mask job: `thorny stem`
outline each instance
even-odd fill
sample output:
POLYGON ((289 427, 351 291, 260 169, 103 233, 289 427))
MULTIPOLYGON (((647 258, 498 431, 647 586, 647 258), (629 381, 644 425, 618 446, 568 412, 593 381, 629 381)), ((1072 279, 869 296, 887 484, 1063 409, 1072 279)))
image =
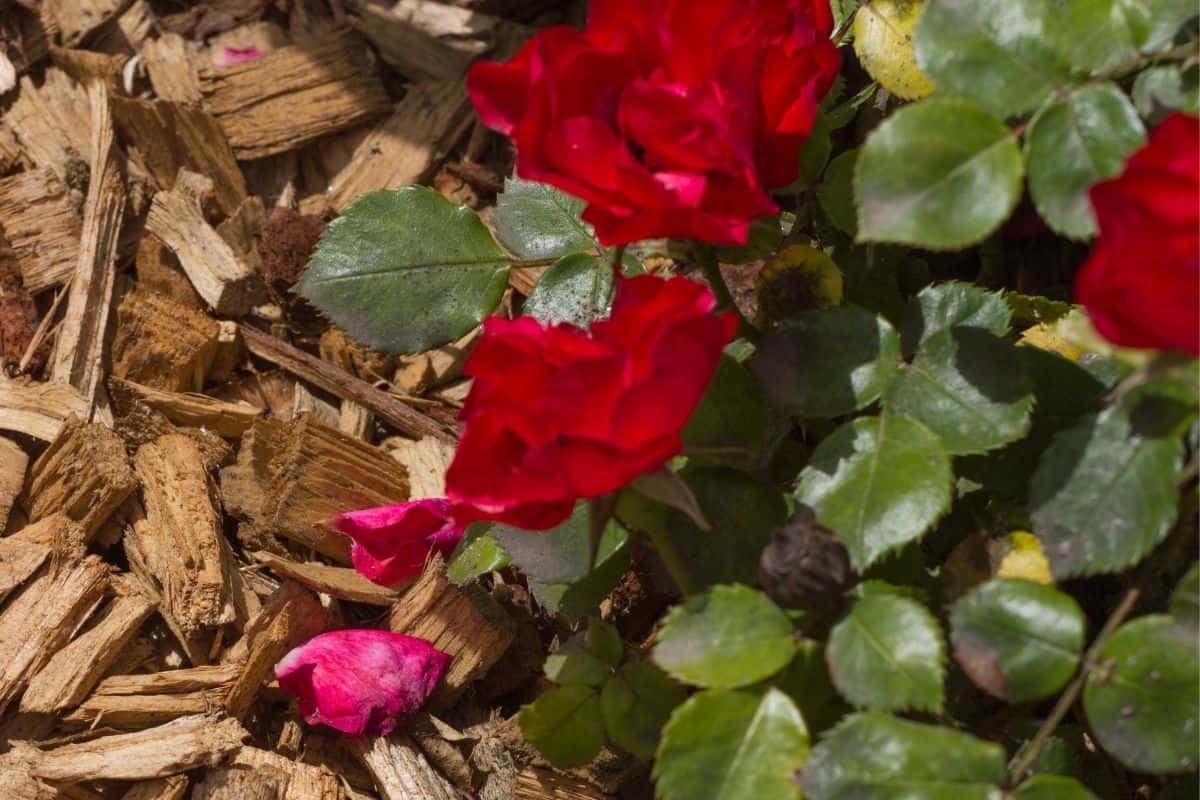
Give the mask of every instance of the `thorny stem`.
POLYGON ((737 316, 739 320, 739 326, 738 335, 756 342, 760 337, 759 331, 748 321, 737 306, 720 270, 715 250, 711 245, 698 245, 695 249, 695 254, 705 277, 716 298, 718 310, 732 310, 737 316))
POLYGON ((1059 698, 1049 716, 1045 719, 1022 756, 1014 762, 1010 769, 1008 781, 1010 787, 1015 787, 1039 756, 1054 732, 1078 697, 1088 676, 1097 666, 1098 654, 1111 636, 1132 611, 1140 595, 1141 589, 1136 585, 1127 591, 1111 614, 1085 655, 1079 673, 1059 698))

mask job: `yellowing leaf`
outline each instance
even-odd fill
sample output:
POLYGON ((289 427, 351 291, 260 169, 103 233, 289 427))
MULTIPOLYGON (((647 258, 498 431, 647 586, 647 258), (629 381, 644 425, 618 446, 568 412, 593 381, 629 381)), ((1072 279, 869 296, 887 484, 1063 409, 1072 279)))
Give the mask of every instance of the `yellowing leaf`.
POLYGON ((1004 552, 997 569, 995 577, 1021 579, 1047 586, 1053 586, 1054 582, 1050 570, 1050 565, 1039 540, 1031 533, 1024 531, 1014 531, 1004 540, 1004 552))
POLYGON ((873 0, 862 5, 857 13, 854 24, 854 48, 863 67, 877 82, 894 95, 902 99, 911 100, 923 98, 934 90, 934 85, 916 63, 912 37, 923 3, 919 0, 873 0))
POLYGON ((1038 323, 1025 331, 1017 342, 1017 346, 1032 346, 1057 353, 1070 361, 1075 361, 1084 353, 1082 349, 1059 334, 1055 326, 1045 323, 1038 323))
POLYGON ((834 307, 841 304, 843 297, 843 276, 837 265, 822 251, 806 245, 792 245, 781 250, 764 265, 756 280, 756 291, 762 322, 776 322, 793 317, 800 312, 834 307))

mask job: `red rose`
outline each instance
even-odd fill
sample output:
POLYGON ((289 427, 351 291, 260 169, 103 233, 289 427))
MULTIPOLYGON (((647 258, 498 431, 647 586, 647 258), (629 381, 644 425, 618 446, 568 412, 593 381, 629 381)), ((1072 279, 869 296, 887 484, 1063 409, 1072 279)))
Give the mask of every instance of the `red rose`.
POLYGON ((1121 176, 1095 185, 1089 192, 1100 230, 1098 241, 1076 279, 1076 299, 1086 308, 1098 332, 1117 345, 1141 348, 1175 348, 1200 356, 1200 119, 1175 113, 1153 131, 1147 144, 1130 158, 1121 176))
POLYGON ((563 26, 542 30, 507 64, 479 63, 467 75, 467 88, 483 123, 513 138, 518 152, 517 172, 521 177, 551 184, 588 202, 584 215, 604 244, 617 245, 648 238, 683 237, 718 243, 745 243, 751 221, 778 210, 766 190, 787 185, 798 177, 798 149, 811 128, 818 105, 837 75, 841 60, 830 38, 833 17, 827 0, 592 0, 587 27, 583 32, 563 26))
POLYGON ((486 320, 481 338, 464 369, 475 380, 463 409, 464 431, 446 478, 447 496, 464 505, 455 510, 461 522, 474 518, 492 519, 532 530, 550 528, 566 519, 578 499, 600 496, 623 487, 639 475, 659 469, 683 448, 679 433, 706 390, 724 348, 737 328, 737 317, 731 313, 711 314, 715 302, 709 288, 682 277, 665 280, 648 275, 627 279, 619 278, 611 318, 593 323, 589 332, 570 325, 544 326, 531 318, 486 320))
POLYGON ((355 569, 366 578, 382 585, 393 586, 420 573, 431 552, 450 553, 462 538, 465 529, 450 518, 452 505, 448 500, 431 498, 346 513, 335 518, 334 527, 354 541, 350 556, 355 569))

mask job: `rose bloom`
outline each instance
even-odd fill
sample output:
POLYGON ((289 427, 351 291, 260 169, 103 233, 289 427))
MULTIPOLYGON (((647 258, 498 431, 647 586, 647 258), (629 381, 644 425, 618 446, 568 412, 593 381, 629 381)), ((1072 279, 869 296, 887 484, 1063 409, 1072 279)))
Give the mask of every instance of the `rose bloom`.
POLYGON ((1146 145, 1131 157, 1120 177, 1096 184, 1089 193, 1101 233, 1090 256, 1078 274, 1075 287, 1076 299, 1086 308, 1097 331, 1116 345, 1139 348, 1174 348, 1200 356, 1200 119, 1176 113, 1154 129, 1146 145))
POLYGON ((355 569, 366 578, 382 585, 393 586, 419 574, 431 552, 450 553, 462 538, 465 528, 451 519, 451 503, 444 499, 424 499, 341 514, 334 519, 334 527, 354 541, 350 556, 355 569))
POLYGON ((798 176, 798 151, 841 64, 831 39, 832 17, 828 0, 592 0, 585 31, 559 26, 540 31, 508 64, 479 63, 468 73, 467 88, 483 123, 515 140, 518 157, 516 171, 521 177, 551 184, 588 202, 583 218, 592 224, 603 244, 617 245, 648 238, 681 237, 716 243, 745 243, 751 221, 778 210, 766 190, 791 184, 798 176))
POLYGON ((320 634, 288 653, 274 668, 281 689, 297 698, 301 714, 310 725, 323 724, 348 734, 387 734, 418 711, 433 691, 452 657, 436 649, 426 640, 388 631, 371 629, 345 629, 320 634))
POLYGON ((507 320, 493 317, 484 322, 484 334, 464 368, 475 379, 462 411, 465 427, 446 479, 447 495, 460 504, 455 513, 462 522, 483 517, 531 530, 547 529, 567 519, 577 499, 597 497, 621 488, 640 474, 656 471, 683 448, 679 434, 704 393, 738 322, 734 313, 711 314, 715 302, 709 288, 681 276, 666 280, 648 275, 627 279, 618 277, 611 318, 593 323, 589 332, 567 324, 546 327, 530 317, 507 320))

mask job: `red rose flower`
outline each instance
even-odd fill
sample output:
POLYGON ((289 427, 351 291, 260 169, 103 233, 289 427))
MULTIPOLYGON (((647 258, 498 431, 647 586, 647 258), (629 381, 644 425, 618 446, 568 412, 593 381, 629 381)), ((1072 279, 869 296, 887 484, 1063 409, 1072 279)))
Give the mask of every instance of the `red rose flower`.
POLYGON ((827 0, 592 0, 585 31, 560 26, 541 31, 507 64, 479 63, 467 75, 467 88, 483 123, 513 138, 518 152, 517 172, 521 177, 551 184, 588 202, 584 215, 604 244, 617 245, 648 238, 683 237, 718 243, 745 243, 751 221, 778 210, 766 190, 789 184, 798 177, 798 150, 810 129, 819 104, 838 72, 841 60, 830 38, 833 17, 827 0))
POLYGON ((711 314, 715 302, 709 288, 688 279, 642 276, 619 280, 611 318, 593 323, 589 332, 570 325, 544 326, 531 318, 486 320, 481 338, 464 369, 475 380, 463 409, 464 430, 446 479, 448 497, 462 504, 455 512, 460 521, 485 517, 531 530, 551 528, 568 517, 577 499, 601 496, 620 488, 639 475, 659 469, 683 448, 679 433, 706 390, 724 348, 733 335, 738 322, 734 313, 711 314))
POLYGON ((334 527, 354 541, 350 556, 355 569, 366 578, 382 585, 393 586, 420 573, 431 552, 449 554, 464 535, 464 527, 451 519, 451 503, 446 499, 424 499, 341 514, 334 519, 334 527))
POLYGON ((1147 144, 1131 157, 1120 177, 1094 185, 1089 194, 1101 230, 1095 247, 1076 279, 1076 299, 1086 308, 1098 332, 1117 345, 1140 348, 1174 348, 1200 356, 1200 119, 1175 113, 1153 131, 1147 144))
POLYGON ((452 658, 423 639, 376 629, 346 629, 320 634, 287 654, 274 668, 282 691, 297 697, 301 714, 310 725, 324 724, 351 735, 387 734, 418 711, 433 691, 452 658))

